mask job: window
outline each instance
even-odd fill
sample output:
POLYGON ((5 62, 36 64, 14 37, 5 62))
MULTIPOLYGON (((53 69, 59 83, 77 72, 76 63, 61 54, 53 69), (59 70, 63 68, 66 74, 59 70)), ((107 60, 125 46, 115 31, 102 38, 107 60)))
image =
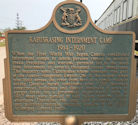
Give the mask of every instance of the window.
POLYGON ((104 17, 103 24, 103 29, 105 29, 105 24, 106 26, 105 19, 104 17))
POLYGON ((123 13, 123 3, 121 3, 120 8, 120 20, 122 23, 123 15, 122 17, 123 13))
POLYGON ((108 14, 107 19, 107 29, 109 26, 110 19, 108 14))
POLYGON ((103 22, 102 20, 101 27, 103 30, 103 22))
POLYGON ((133 0, 129 0, 128 9, 128 18, 132 17, 133 9, 133 0))
POLYGON ((112 26, 112 12, 109 16, 109 21, 110 19, 109 23, 109 26, 112 26))
POLYGON ((121 22, 120 21, 120 7, 118 7, 117 12, 117 23, 121 22))
POLYGON ((105 30, 107 27, 107 16, 105 19, 105 30))
POLYGON ((126 20, 127 14, 127 1, 128 0, 124 1, 123 6, 123 20, 126 20))
POLYGON ((117 22, 117 13, 118 15, 117 10, 116 8, 115 12, 116 10, 115 15, 115 25, 117 22))
POLYGON ((113 26, 113 12, 111 15, 111 26, 113 26))
POLYGON ((115 9, 114 16, 114 24, 116 24, 116 23, 117 11, 115 9))

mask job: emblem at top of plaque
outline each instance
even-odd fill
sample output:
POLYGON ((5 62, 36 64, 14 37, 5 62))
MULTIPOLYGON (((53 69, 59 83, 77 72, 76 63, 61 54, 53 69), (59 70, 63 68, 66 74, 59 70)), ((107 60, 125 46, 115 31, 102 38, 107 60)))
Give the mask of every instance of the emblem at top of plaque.
POLYGON ((90 22, 90 15, 86 6, 80 2, 78 2, 73 0, 69 0, 64 2, 63 2, 57 5, 57 6, 54 11, 53 16, 54 18, 53 19, 54 25, 55 23, 56 28, 62 32, 71 34, 78 33, 79 33, 85 30, 88 26, 90 22))
POLYGON ((81 8, 77 6, 76 5, 76 9, 72 8, 64 8, 62 7, 60 8, 62 12, 63 11, 62 21, 61 25, 63 26, 72 27, 77 27, 82 25, 82 21, 80 16, 79 15, 80 11, 81 13, 81 8))

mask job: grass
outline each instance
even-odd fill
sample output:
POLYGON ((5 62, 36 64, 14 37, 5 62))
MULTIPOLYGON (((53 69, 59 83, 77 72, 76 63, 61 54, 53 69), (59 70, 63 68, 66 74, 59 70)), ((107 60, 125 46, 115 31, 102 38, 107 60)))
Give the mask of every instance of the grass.
POLYGON ((0 42, 0 47, 4 47, 5 46, 5 42, 0 42))

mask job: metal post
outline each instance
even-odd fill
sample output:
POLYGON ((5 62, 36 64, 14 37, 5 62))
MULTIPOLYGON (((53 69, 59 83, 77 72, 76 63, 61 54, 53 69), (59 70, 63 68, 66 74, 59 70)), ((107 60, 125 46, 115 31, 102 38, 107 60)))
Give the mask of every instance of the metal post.
POLYGON ((78 125, 78 121, 76 117, 74 116, 67 116, 65 119, 65 125, 78 125))

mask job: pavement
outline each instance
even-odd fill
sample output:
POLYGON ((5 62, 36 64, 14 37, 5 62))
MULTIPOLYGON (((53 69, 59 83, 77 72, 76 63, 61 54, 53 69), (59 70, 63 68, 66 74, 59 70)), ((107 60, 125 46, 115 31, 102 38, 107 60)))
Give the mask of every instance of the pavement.
POLYGON ((2 79, 5 78, 4 67, 4 60, 6 57, 6 48, 4 47, 0 47, 0 105, 3 104, 3 83, 2 79))

